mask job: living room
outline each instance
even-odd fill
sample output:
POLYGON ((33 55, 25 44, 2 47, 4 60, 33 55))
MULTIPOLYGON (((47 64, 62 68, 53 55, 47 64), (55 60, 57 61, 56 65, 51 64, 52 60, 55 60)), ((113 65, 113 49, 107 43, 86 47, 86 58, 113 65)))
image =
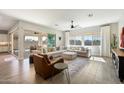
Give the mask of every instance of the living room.
POLYGON ((91 10, 93 9, 86 10, 66 9, 51 10, 47 9, 33 10, 28 10, 1 9, 0 14, 2 21, 1 20, 0 35, 1 40, 0 43, 0 52, 1 72, 0 83, 19 83, 17 84, 24 83, 38 83, 42 84, 46 83, 55 84, 69 84, 67 83, 76 84, 107 84, 105 83, 114 84, 118 84, 123 83, 123 77, 117 76, 118 72, 116 72, 115 63, 112 62, 112 53, 114 54, 116 52, 111 52, 113 48, 120 48, 121 41, 120 36, 124 23, 124 18, 123 16, 124 10, 116 10, 112 9, 108 10, 91 10), (48 68, 44 66, 45 61, 50 63, 47 64, 48 68), (47 54, 48 59, 44 59, 47 54), (38 64, 42 62, 43 64, 38 64))

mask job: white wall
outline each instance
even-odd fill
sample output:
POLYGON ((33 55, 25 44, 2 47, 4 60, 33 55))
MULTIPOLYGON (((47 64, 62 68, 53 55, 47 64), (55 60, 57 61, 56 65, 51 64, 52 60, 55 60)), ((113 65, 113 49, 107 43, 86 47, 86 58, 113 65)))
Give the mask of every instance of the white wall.
POLYGON ((100 27, 99 26, 95 26, 93 27, 89 27, 78 30, 74 31, 70 31, 70 36, 79 36, 86 35, 95 34, 99 34, 99 31, 100 27))
POLYGON ((4 44, 3 46, 3 41, 4 43, 8 43, 8 34, 0 34, 0 42, 1 44, 2 42, 2 46, 0 43, 0 48, 0 52, 8 52, 8 45, 4 44))

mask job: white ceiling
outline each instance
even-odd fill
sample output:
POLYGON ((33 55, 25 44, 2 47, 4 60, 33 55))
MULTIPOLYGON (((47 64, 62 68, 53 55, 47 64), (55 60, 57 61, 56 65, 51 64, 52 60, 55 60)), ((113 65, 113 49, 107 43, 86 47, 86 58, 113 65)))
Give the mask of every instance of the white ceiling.
POLYGON ((6 30, 10 28, 17 20, 23 20, 34 23, 42 25, 59 30, 65 31, 64 30, 70 30, 71 20, 74 20, 74 25, 81 25, 79 26, 83 28, 86 27, 98 25, 101 25, 109 23, 117 22, 122 15, 123 13, 124 15, 124 10, 97 10, 89 9, 91 10, 83 9, 70 9, 72 10, 66 9, 54 9, 50 10, 40 9, 29 9, 31 10, 26 9, 22 10, 24 9, 19 10, 17 9, 1 9, 0 12, 0 29, 2 29, 6 30), (88 17, 88 14, 91 13, 93 14, 93 17, 88 17), (58 24, 58 26, 55 26, 55 24, 58 24), (2 16, 5 15, 7 16, 2 16))
POLYGON ((0 14, 0 30, 3 31, 1 30, 6 31, 8 31, 12 26, 16 24, 17 20, 17 19, 9 17, 5 15, 0 14))

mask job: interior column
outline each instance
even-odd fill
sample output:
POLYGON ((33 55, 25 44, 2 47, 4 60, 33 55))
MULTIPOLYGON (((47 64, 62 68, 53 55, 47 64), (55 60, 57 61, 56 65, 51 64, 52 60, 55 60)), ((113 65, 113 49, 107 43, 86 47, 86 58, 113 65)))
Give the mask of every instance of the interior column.
POLYGON ((13 39, 14 41, 13 35, 15 34, 11 33, 10 38, 11 36, 11 54, 15 53, 14 52, 13 39))
POLYGON ((38 36, 38 44, 40 52, 42 53, 42 37, 41 32, 38 36))

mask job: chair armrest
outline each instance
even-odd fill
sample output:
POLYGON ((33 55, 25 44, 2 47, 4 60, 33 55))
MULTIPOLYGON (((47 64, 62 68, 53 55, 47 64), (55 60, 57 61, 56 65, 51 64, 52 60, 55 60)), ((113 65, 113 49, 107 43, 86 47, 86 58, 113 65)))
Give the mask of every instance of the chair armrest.
POLYGON ((53 66, 55 65, 53 64, 60 63, 64 63, 64 59, 62 57, 60 58, 56 58, 55 60, 51 61, 52 62, 48 65, 53 66))

